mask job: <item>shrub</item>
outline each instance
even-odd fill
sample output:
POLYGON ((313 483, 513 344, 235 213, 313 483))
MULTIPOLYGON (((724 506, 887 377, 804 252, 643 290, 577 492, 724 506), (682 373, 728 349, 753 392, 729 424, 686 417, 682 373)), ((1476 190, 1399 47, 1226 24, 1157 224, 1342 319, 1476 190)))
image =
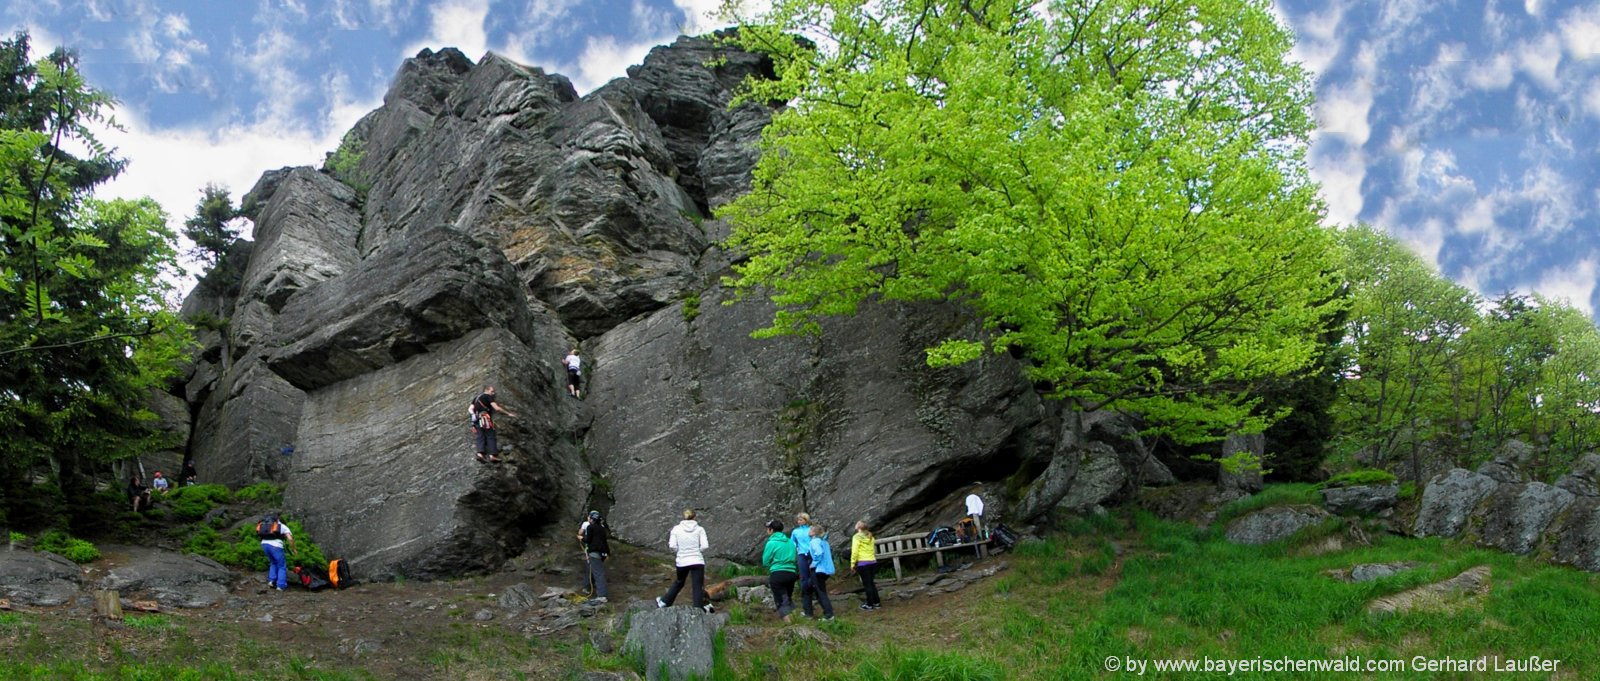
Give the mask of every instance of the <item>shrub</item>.
POLYGON ((699 315, 701 302, 699 294, 690 294, 684 298, 684 304, 682 312, 685 322, 691 322, 699 315))
POLYGON ((283 488, 268 482, 262 482, 236 490, 233 495, 236 500, 257 502, 267 506, 280 506, 283 501, 283 488))
POLYGON ((94 545, 86 541, 74 538, 66 533, 59 530, 52 530, 41 535, 33 547, 37 551, 54 553, 77 563, 88 563, 100 558, 100 553, 94 545))
POLYGON ((170 504, 172 516, 178 521, 191 522, 199 520, 217 506, 231 502, 233 498, 232 493, 224 486, 216 484, 205 484, 180 487, 168 493, 165 497, 170 504))
POLYGON ((9 542, 13 545, 26 543, 29 539, 27 535, 19 532, 11 531, 9 534, 9 542))
MULTIPOLYGON (((251 570, 267 570, 268 562, 256 534, 255 523, 247 523, 237 529, 231 539, 208 526, 198 525, 184 542, 182 550, 188 553, 204 556, 224 565, 251 570)), ((288 520, 288 525, 294 538, 294 550, 286 557, 290 567, 307 567, 325 571, 328 561, 320 548, 303 529, 300 523, 288 520)))

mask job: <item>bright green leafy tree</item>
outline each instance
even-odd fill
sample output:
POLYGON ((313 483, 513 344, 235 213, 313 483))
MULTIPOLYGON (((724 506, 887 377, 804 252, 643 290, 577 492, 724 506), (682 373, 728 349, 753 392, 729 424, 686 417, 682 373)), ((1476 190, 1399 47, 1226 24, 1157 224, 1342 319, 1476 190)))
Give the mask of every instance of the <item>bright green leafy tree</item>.
POLYGON ((735 225, 730 242, 746 256, 730 282, 739 292, 769 291, 779 310, 765 335, 817 331, 821 317, 851 314, 869 299, 958 301, 986 323, 983 337, 950 337, 927 351, 930 365, 955 365, 990 351, 1021 350, 1035 381, 1083 410, 1116 406, 1142 413, 1179 440, 1198 440, 1228 429, 1260 429, 1270 420, 1251 395, 1263 382, 1301 370, 1314 361, 1319 328, 1335 306, 1328 232, 1319 226, 1321 206, 1304 167, 1311 85, 1304 70, 1287 58, 1292 39, 1261 0, 985 0, 774 0, 771 12, 741 27, 735 42, 773 55, 778 78, 750 84, 749 100, 788 103, 765 131, 752 191, 719 211, 735 225))
POLYGON ((189 334, 167 306, 172 287, 162 275, 175 269, 174 235, 166 226, 166 217, 153 201, 100 201, 90 197, 93 188, 116 174, 123 166, 93 135, 95 125, 111 124, 105 114, 111 98, 83 83, 73 54, 60 49, 37 63, 29 63, 27 35, 0 42, 0 161, 0 433, 0 508, 16 524, 54 521, 26 510, 45 507, 25 502, 43 489, 61 493, 67 501, 86 497, 92 465, 167 446, 146 403, 177 369, 189 334), (87 149, 81 157, 66 149, 87 149), (36 478, 50 481, 35 487, 36 478))

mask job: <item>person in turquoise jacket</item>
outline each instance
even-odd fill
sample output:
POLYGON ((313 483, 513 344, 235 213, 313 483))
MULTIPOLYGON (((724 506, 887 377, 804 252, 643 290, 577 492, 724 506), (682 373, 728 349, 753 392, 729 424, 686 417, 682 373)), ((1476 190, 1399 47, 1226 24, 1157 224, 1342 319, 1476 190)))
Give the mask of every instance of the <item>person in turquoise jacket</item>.
POLYGON ((821 605, 824 621, 832 620, 834 616, 833 608, 827 592, 827 580, 835 573, 835 569, 826 529, 822 524, 813 523, 808 530, 811 536, 809 553, 811 566, 809 589, 803 589, 802 608, 807 617, 813 617, 812 600, 813 594, 821 605))
POLYGON ((778 616, 786 619, 794 608, 793 590, 798 578, 797 555, 792 541, 783 531, 783 524, 777 520, 771 520, 766 525, 768 538, 763 550, 762 564, 769 569, 769 587, 772 592, 778 616))
POLYGON ((799 577, 799 586, 801 594, 804 595, 810 587, 810 576, 812 571, 810 564, 810 516, 804 512, 795 515, 795 526, 792 531, 790 537, 797 553, 797 573, 799 577))

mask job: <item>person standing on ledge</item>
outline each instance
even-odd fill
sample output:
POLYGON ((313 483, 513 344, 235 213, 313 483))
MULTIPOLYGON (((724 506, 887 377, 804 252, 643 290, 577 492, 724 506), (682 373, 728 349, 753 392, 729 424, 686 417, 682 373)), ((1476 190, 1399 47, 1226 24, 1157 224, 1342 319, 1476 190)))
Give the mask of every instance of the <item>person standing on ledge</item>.
POLYGON ((581 360, 578 348, 573 348, 563 360, 563 364, 567 372, 567 386, 570 396, 581 399, 581 360))
POLYGON ((485 387, 483 393, 476 397, 469 407, 469 414, 472 419, 473 429, 476 436, 477 459, 481 462, 499 462, 497 437, 493 420, 494 413, 499 411, 515 418, 516 414, 496 403, 495 388, 490 385, 485 387))

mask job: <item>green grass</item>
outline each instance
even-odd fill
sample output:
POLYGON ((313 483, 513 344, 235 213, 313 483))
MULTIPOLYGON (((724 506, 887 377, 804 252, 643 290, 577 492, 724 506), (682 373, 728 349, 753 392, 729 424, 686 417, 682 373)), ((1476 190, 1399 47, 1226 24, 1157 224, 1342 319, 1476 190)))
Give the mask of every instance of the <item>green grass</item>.
POLYGON ((178 521, 193 522, 200 520, 215 507, 232 502, 234 494, 226 487, 218 484, 206 484, 179 487, 164 495, 162 499, 170 510, 171 516, 178 521))
POLYGON ((1391 484, 1397 479, 1393 474, 1386 471, 1374 469, 1362 469, 1339 474, 1317 485, 1318 488, 1332 488, 1354 486, 1391 484))
POLYGON ((281 506, 283 502, 283 488, 268 482, 261 482, 239 489, 233 493, 234 498, 243 501, 253 501, 268 506, 281 506))
POLYGON ((765 576, 769 573, 766 567, 745 565, 734 562, 730 562, 722 567, 718 572, 723 578, 728 579, 744 576, 765 576))
POLYGON ((1220 525, 1256 510, 1272 506, 1302 504, 1321 505, 1321 495, 1316 485, 1308 483, 1283 483, 1266 485, 1262 492, 1228 504, 1219 511, 1216 522, 1220 525))
POLYGON ((175 628, 174 624, 168 616, 162 615, 146 615, 144 616, 130 616, 124 620, 124 624, 130 628, 142 631, 160 631, 175 628))
MULTIPOLYGON (((1325 535, 1345 532, 1342 522, 1317 527, 1292 540, 1265 547, 1233 545, 1220 538, 1220 530, 1162 521, 1142 513, 1085 520, 1041 541, 1026 542, 1006 557, 1012 569, 915 612, 897 612, 907 604, 890 598, 884 611, 864 618, 848 616, 820 627, 836 641, 831 648, 798 641, 735 654, 728 664, 743 678, 761 678, 768 665, 784 670, 807 664, 817 679, 1111 679, 1127 675, 1105 671, 1105 658, 1166 659, 1395 659, 1496 656, 1503 660, 1537 657, 1561 660, 1562 678, 1600 678, 1600 576, 1443 540, 1378 536, 1372 545, 1315 556, 1300 549, 1325 535), (1490 565, 1492 589, 1477 605, 1471 601, 1451 611, 1392 615, 1367 613, 1371 600, 1452 577, 1477 565, 1490 565), (1368 583, 1350 584, 1324 573, 1368 562, 1418 561, 1420 568, 1368 583)), ((1377 678, 1358 674, 1280 674, 1239 672, 1228 678, 1377 678)), ((1402 669, 1381 679, 1441 679, 1440 673, 1402 669)), ((1170 672, 1146 669, 1145 678, 1223 678, 1170 672)), ((1310 486, 1282 488, 1271 497, 1294 499, 1310 486)), ((757 616, 757 626, 785 626, 757 616)), ((1547 678, 1541 673, 1508 678, 1547 678)))

